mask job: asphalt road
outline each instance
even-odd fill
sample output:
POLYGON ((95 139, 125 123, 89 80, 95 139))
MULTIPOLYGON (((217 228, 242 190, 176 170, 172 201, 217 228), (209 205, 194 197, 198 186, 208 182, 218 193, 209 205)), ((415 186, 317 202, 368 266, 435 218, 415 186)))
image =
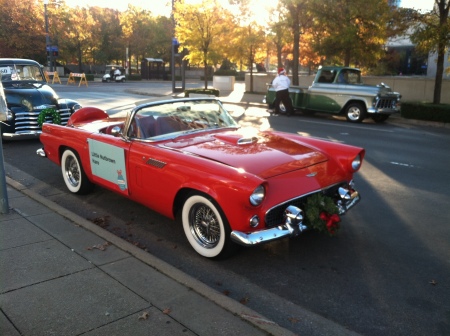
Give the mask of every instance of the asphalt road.
MULTIPOLYGON (((211 261, 198 256, 187 243, 180 225, 120 196, 100 188, 86 196, 73 196, 66 191, 59 168, 46 159, 39 158, 35 153, 40 144, 37 140, 3 143, 6 174, 82 216, 91 220, 211 286, 270 318, 282 326, 302 335, 322 335, 316 325, 306 326, 301 321, 308 315, 320 320, 327 319, 363 335, 450 335, 450 154, 450 130, 442 128, 401 125, 388 122, 380 125, 369 122, 357 125, 346 122, 342 119, 323 116, 308 117, 300 114, 293 117, 272 116, 263 108, 254 107, 230 106, 240 123, 307 135, 364 147, 367 152, 363 167, 354 179, 363 200, 343 218, 342 229, 336 238, 309 232, 297 238, 241 250, 238 255, 223 261, 211 261)), ((91 85, 89 92, 64 87, 57 91, 62 97, 82 100, 83 105, 94 105, 108 109, 111 113, 130 108, 141 96, 127 94, 122 90, 136 84, 132 83, 119 84, 91 85)))

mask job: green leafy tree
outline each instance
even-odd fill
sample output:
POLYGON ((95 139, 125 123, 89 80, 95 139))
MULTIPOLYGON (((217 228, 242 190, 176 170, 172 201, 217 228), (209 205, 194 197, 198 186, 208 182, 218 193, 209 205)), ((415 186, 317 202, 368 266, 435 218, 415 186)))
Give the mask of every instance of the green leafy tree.
POLYGON ((419 50, 426 52, 435 52, 437 55, 437 62, 434 91, 433 99, 433 103, 437 104, 440 103, 443 77, 445 56, 450 44, 450 20, 449 16, 450 0, 435 0, 434 6, 433 10, 418 17, 418 24, 414 32, 411 37, 411 39, 419 50))

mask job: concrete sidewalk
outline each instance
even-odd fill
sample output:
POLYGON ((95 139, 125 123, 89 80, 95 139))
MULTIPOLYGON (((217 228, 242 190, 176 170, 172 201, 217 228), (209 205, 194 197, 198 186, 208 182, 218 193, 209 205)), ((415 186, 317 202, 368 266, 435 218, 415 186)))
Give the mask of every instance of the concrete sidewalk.
POLYGON ((243 305, 216 291, 124 240, 46 199, 17 182, 7 177, 7 188, 10 212, 0 216, 0 335, 109 335, 292 335, 292 333, 243 305))

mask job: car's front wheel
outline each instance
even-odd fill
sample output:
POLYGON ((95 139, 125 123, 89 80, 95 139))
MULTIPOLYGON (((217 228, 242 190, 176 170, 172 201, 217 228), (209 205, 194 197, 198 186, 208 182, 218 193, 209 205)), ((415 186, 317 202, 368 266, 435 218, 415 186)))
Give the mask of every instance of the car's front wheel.
POLYGON ((222 213, 218 205, 212 200, 200 194, 192 194, 185 202, 182 209, 182 223, 184 231, 188 241, 195 251, 204 257, 211 258, 219 258, 228 256, 235 248, 234 244, 231 240, 230 235, 231 231, 228 223, 225 217, 222 213))
POLYGON ((360 103, 356 102, 355 103, 351 103, 347 106, 345 111, 346 119, 351 122, 357 123, 361 122, 365 119, 366 115, 366 111, 364 105, 360 103))
POLYGON ((61 168, 64 181, 66 185, 70 192, 77 194, 86 194, 93 190, 94 185, 87 177, 85 173, 78 157, 76 153, 70 149, 66 149, 63 153, 61 160, 61 168))

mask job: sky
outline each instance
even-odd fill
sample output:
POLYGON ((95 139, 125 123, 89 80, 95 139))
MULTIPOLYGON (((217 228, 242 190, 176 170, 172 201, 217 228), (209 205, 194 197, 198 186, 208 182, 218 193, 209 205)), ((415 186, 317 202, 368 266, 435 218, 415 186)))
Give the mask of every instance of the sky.
MULTIPOLYGON (((128 3, 141 8, 149 10, 155 15, 162 15, 169 16, 171 10, 172 0, 101 0, 66 0, 67 4, 72 7, 79 6, 83 7, 94 6, 117 9, 117 10, 124 11, 128 8, 128 3)), ((400 6, 408 8, 412 8, 420 10, 431 10, 435 0, 400 0, 400 6)), ((270 2, 267 0, 253 0, 260 5, 254 6, 257 8, 264 9, 265 5, 270 2)))

